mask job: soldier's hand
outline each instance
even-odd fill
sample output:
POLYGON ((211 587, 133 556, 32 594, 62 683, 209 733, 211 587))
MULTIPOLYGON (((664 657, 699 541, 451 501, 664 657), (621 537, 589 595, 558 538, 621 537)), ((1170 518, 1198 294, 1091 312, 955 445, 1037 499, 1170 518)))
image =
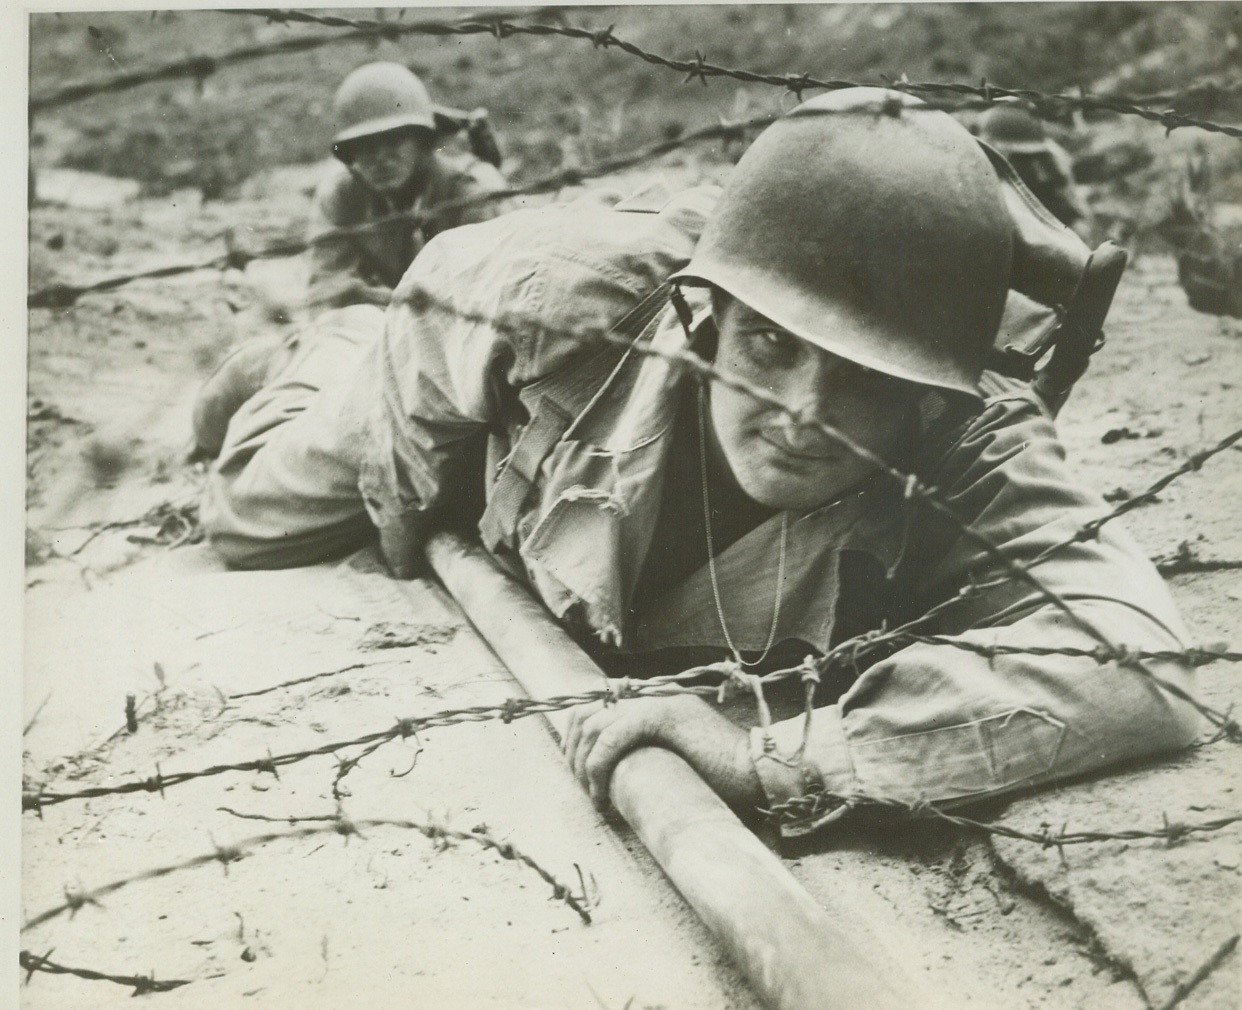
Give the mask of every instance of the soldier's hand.
POLYGON ((749 755, 749 735, 696 696, 668 697, 627 699, 606 707, 601 703, 573 708, 562 748, 575 775, 601 810, 608 805, 610 779, 618 762, 631 751, 641 746, 661 746, 680 754, 718 795, 739 812, 751 812, 765 800, 760 782, 749 755))

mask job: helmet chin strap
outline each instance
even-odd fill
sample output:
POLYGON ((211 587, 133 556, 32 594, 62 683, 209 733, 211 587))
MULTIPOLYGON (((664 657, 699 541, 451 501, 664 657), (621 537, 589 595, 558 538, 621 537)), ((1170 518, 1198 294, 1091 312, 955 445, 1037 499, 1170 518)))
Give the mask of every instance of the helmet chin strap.
POLYGON ((689 335, 692 329, 693 315, 691 308, 681 289, 681 280, 673 280, 671 291, 671 300, 684 331, 689 335))

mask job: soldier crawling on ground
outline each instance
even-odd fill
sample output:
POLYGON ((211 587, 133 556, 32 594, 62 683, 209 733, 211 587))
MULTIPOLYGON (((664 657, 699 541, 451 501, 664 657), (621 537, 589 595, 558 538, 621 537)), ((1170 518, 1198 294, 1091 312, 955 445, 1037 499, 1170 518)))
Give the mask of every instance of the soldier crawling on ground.
POLYGON ((1011 168, 946 114, 891 92, 852 88, 806 102, 765 131, 739 161, 723 190, 698 189, 664 200, 589 197, 446 232, 427 244, 398 287, 387 315, 362 304, 325 315, 278 350, 271 380, 234 415, 205 491, 201 515, 213 546, 236 567, 312 564, 374 542, 397 578, 421 574, 423 545, 437 527, 475 523, 485 546, 614 675, 645 676, 723 660, 757 672, 795 665, 850 638, 918 619, 917 632, 943 638, 857 654, 855 664, 823 672, 811 716, 797 713, 803 685, 770 694, 775 720, 748 733, 699 697, 638 698, 576 710, 563 746, 575 772, 602 805, 616 760, 640 744, 678 751, 734 808, 746 813, 813 792, 914 802, 955 802, 1014 791, 1189 744, 1198 730, 1191 668, 1177 659, 1149 663, 1159 681, 1121 662, 1023 652, 1030 647, 1095 648, 1098 634, 1132 649, 1185 649, 1186 634, 1155 568, 1113 522, 1085 541, 1071 535, 1106 506, 1072 479, 1051 418, 1057 395, 988 371, 1007 303, 1020 290, 1059 302, 1073 325, 1078 292, 1089 287, 1088 247, 1034 203, 1011 168), (690 352, 796 411, 796 415, 669 359, 690 352), (877 460, 934 485, 956 523, 909 496, 877 460), (995 552, 1031 571, 1095 632, 1069 619, 1041 592, 1009 574, 995 552), (953 645, 1012 647, 988 657, 953 645))
POLYGON ((426 240, 449 228, 487 220, 508 209, 501 200, 435 210, 440 205, 507 188, 497 168, 500 159, 481 112, 462 114, 434 106, 422 81, 400 63, 376 62, 354 69, 341 84, 334 101, 337 129, 331 147, 337 163, 318 186, 307 238, 312 244, 309 303, 317 307, 336 307, 361 302, 386 306, 394 288, 426 240), (488 162, 468 153, 449 153, 439 148, 442 128, 463 125, 471 135, 472 147, 490 158, 488 162), (369 224, 397 215, 417 216, 427 213, 418 225, 402 218, 358 234, 327 239, 322 236, 338 229, 369 224))

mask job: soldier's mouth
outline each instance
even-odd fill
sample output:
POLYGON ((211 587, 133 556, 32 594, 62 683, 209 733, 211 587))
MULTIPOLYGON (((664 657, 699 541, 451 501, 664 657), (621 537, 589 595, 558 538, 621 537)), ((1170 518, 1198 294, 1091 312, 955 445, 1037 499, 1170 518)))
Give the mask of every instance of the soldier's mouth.
POLYGON ((814 453, 796 450, 779 440, 760 432, 759 438, 773 449, 778 454, 778 458, 782 458, 806 464, 823 463, 830 462, 837 455, 833 451, 814 453))

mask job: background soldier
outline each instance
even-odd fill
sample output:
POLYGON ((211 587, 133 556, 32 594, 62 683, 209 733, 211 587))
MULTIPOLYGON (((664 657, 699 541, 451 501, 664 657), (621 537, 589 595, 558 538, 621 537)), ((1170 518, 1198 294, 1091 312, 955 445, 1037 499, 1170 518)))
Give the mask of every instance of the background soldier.
POLYGON ((981 138, 1003 154, 1035 196, 1063 223, 1072 228, 1086 240, 1090 240, 1091 217, 1074 181, 1073 164, 1069 154, 1061 145, 1048 136, 1041 120, 1019 105, 1012 103, 1002 103, 988 110, 981 120, 979 130, 981 138))
POLYGON ((323 308, 364 302, 383 306, 424 241, 449 228, 490 219, 506 209, 502 200, 437 210, 437 205, 507 188, 496 166, 498 153, 478 114, 465 125, 452 112, 437 110, 421 80, 400 63, 376 62, 357 68, 345 78, 334 99, 338 128, 333 140, 333 153, 339 162, 318 186, 308 234, 312 247, 310 303, 323 308), (466 152, 451 153, 441 149, 439 127, 466 125, 475 149, 489 154, 492 164, 466 152), (395 217, 390 223, 348 236, 324 238, 325 233, 395 217))

